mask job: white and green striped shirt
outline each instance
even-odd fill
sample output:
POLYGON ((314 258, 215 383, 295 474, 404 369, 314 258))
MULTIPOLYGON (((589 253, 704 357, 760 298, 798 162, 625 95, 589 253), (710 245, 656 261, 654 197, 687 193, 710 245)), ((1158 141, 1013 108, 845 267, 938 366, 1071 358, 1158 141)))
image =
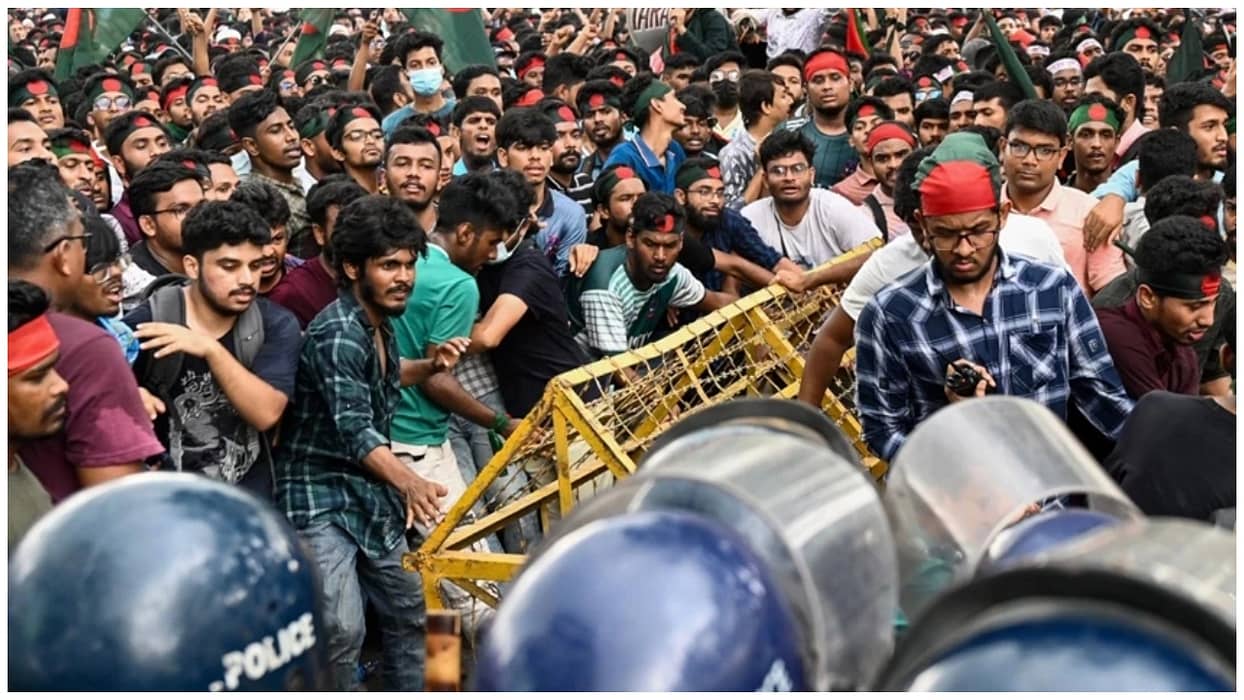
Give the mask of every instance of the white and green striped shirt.
POLYGON ((640 291, 633 285, 627 273, 625 265, 619 265, 611 275, 606 289, 585 290, 580 297, 585 329, 575 338, 586 351, 596 357, 617 354, 646 344, 668 308, 686 308, 698 304, 706 294, 705 287, 681 264, 675 263, 664 283, 640 291), (675 285, 669 301, 665 307, 649 309, 645 319, 639 318, 649 299, 669 285, 675 285))

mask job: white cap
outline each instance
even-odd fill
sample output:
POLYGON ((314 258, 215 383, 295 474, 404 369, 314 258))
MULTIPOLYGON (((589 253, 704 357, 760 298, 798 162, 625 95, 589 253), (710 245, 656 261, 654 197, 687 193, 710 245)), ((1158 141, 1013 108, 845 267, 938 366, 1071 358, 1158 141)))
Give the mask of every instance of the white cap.
POLYGON ((338 24, 334 24, 330 29, 328 33, 329 36, 342 35, 349 35, 349 30, 342 25, 338 24))
POLYGON ((221 28, 216 32, 215 42, 218 44, 223 43, 229 40, 241 40, 241 34, 236 30, 226 26, 221 28))

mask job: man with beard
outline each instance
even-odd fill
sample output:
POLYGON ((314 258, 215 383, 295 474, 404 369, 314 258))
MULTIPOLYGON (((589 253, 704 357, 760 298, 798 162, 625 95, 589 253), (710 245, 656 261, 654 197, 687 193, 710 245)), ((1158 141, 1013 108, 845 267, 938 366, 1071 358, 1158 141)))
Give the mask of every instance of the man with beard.
POLYGON ((990 392, 1034 399, 1064 420, 1073 400, 1092 425, 1107 435, 1116 437, 1133 405, 1123 389, 1088 300, 1067 270, 1001 251, 997 239, 1011 207, 1001 197, 1001 178, 997 161, 975 134, 951 134, 919 167, 914 187, 920 192, 920 208, 914 215, 934 253, 930 262, 900 277, 870 300, 860 314, 855 333, 857 352, 857 404, 866 443, 882 459, 891 460, 917 425, 938 408, 965 399, 950 389, 947 382, 966 377, 977 397, 990 392))
POLYGON ((100 146, 104 141, 104 135, 110 121, 132 108, 134 101, 134 91, 127 79, 117 75, 105 73, 99 73, 89 77, 83 87, 83 93, 90 107, 87 117, 87 124, 96 140, 96 146, 106 158, 107 154, 100 146))
POLYGON ((405 535, 415 521, 432 528, 442 515, 447 488, 422 478, 393 454, 389 436, 401 387, 423 383, 430 375, 452 369, 467 342, 456 338, 440 346, 432 359, 400 358, 391 319, 403 313, 413 285, 416 259, 426 252, 425 238, 410 208, 395 199, 373 195, 356 200, 342 209, 333 238, 333 259, 340 294, 309 326, 300 353, 293 358, 297 368, 293 398, 274 461, 276 502, 313 554, 323 577, 321 591, 325 608, 327 657, 330 667, 327 685, 338 691, 355 690, 364 632, 364 597, 380 611, 385 690, 416 690, 423 687, 425 599, 418 578, 402 570, 402 558, 410 549, 405 535))
POLYGON ((156 430, 168 448, 166 469, 199 473, 220 481, 243 486, 265 501, 272 499, 272 479, 267 432, 276 427, 292 393, 300 338, 296 321, 288 311, 257 295, 270 232, 262 217, 238 202, 206 202, 186 214, 182 242, 188 285, 165 285, 123 319, 143 344, 133 370, 141 385, 164 403, 165 411, 156 421, 156 430))
POLYGON ((1075 170, 1068 184, 1081 192, 1091 193, 1108 179, 1113 170, 1114 154, 1124 115, 1117 105, 1100 95, 1090 95, 1080 100, 1069 114, 1068 123, 1069 135, 1072 141, 1075 170))
POLYGON ((126 191, 108 212, 117 220, 131 245, 140 241, 142 234, 131 205, 132 200, 128 188, 133 178, 162 154, 171 150, 166 129, 150 113, 133 111, 124 114, 111 121, 105 133, 105 141, 112 170, 127 187, 126 191))
POLYGON ((704 71, 708 76, 709 86, 717 98, 714 113, 716 121, 715 133, 727 141, 732 141, 746 128, 739 104, 740 93, 739 84, 743 66, 747 65, 745 57, 736 51, 727 51, 713 56, 705 63, 704 71))
POLYGON ((464 98, 457 103, 452 114, 451 136, 457 137, 461 156, 453 165, 452 177, 460 177, 471 172, 485 172, 496 167, 496 126, 502 111, 491 98, 476 95, 464 98))
POLYGON ((671 196, 661 193, 646 193, 634 205, 625 246, 608 249, 600 254, 582 280, 575 280, 567 294, 570 304, 570 316, 577 340, 585 352, 598 359, 639 347, 648 342, 669 309, 692 308, 699 311, 712 311, 730 302, 733 297, 706 289, 688 270, 677 262, 685 227, 684 209, 671 196))
POLYGON ((95 170, 95 162, 89 135, 84 131, 74 128, 54 129, 48 136, 51 148, 63 183, 69 188, 90 198, 94 196, 95 170))
POLYGON ((507 111, 497 125, 498 162, 502 167, 522 174, 534 191, 535 197, 532 212, 537 217, 539 229, 533 237, 535 244, 553 265, 559 276, 564 276, 570 271, 570 251, 586 239, 586 218, 582 207, 565 195, 548 187, 548 175, 552 165, 552 148, 558 134, 552 121, 536 108, 520 108, 507 111))
POLYGON ((881 122, 895 119, 894 112, 884 101, 877 97, 865 96, 852 100, 847 109, 845 119, 856 161, 853 171, 830 188, 857 206, 861 205, 877 184, 867 152, 868 136, 874 126, 881 122))
POLYGON ((302 159, 301 138, 290 117, 273 92, 261 89, 244 95, 231 105, 228 111, 229 126, 241 141, 243 149, 250 159, 252 170, 243 177, 243 181, 255 180, 271 184, 279 190, 289 206, 291 214, 289 229, 290 251, 295 255, 304 259, 315 254, 303 190, 293 174, 302 159))
POLYGON ((1053 86, 1052 101, 1065 111, 1069 113, 1074 107, 1084 88, 1083 68, 1078 60, 1070 55, 1062 54, 1057 54, 1049 59, 1045 66, 1045 70, 1050 74, 1053 86))
POLYGON ((592 192, 600 227, 590 232, 586 240, 587 244, 603 249, 625 244, 625 239, 634 202, 647 191, 643 182, 628 166, 619 165, 606 168, 593 185, 592 192))
POLYGON ((793 101, 782 80, 768 71, 748 70, 739 79, 739 103, 745 127, 720 153, 720 162, 726 185, 726 207, 737 210, 759 198, 763 190, 764 180, 759 168, 757 153, 761 142, 789 117, 793 101))
POLYGON ((29 282, 10 280, 8 297, 8 400, 9 404, 8 437, 10 444, 8 463, 8 550, 10 554, 34 523, 52 508, 50 496, 18 453, 18 448, 30 440, 52 436, 61 431, 66 423, 68 385, 55 368, 60 352, 60 343, 48 320, 49 299, 42 290, 29 282))
MULTIPOLYGON (((60 183, 56 170, 38 162, 10 168, 8 210, 8 272, 10 280, 21 280, 37 286, 48 295, 55 311, 47 317, 61 348, 53 369, 70 383, 66 429, 55 435, 30 441, 20 447, 21 458, 37 476, 55 503, 88 486, 144 471, 144 461, 164 451, 151 429, 150 419, 116 339, 93 323, 76 318, 65 312, 81 306, 80 300, 99 289, 87 273, 85 242, 87 234, 81 213, 71 202, 71 192, 60 183)), ((16 344, 10 338, 9 357, 14 358, 16 344)), ((14 394, 11 380, 9 405, 13 406, 14 394)), ((10 320, 19 310, 9 307, 10 320)))
POLYGON ((380 126, 380 115, 372 106, 368 105, 341 107, 330 119, 325 133, 333 157, 340 165, 342 170, 370 193, 375 194, 379 188, 376 170, 382 160, 385 136, 380 126))
POLYGON ((585 216, 590 219, 592 208, 591 190, 593 181, 590 175, 580 171, 582 158, 583 132, 577 115, 570 106, 560 100, 545 99, 537 107, 553 121, 557 134, 552 146, 552 165, 546 182, 552 190, 560 192, 584 208, 585 216))
POLYGON ((206 118, 212 114, 226 110, 229 106, 225 93, 221 89, 216 78, 209 76, 204 76, 191 81, 186 93, 186 99, 194 126, 201 125, 206 118))
POLYGON ((593 182, 598 178, 605 163, 615 147, 621 142, 623 133, 623 121, 620 89, 608 80, 592 80, 585 83, 579 90, 577 104, 584 132, 592 145, 592 152, 583 161, 580 167, 580 171, 587 174, 593 182))
POLYGON ((306 178, 300 177, 300 183, 306 193, 315 183, 332 175, 341 173, 341 164, 332 157, 332 151, 325 134, 328 123, 335 110, 317 102, 313 102, 300 108, 294 118, 299 137, 302 154, 302 169, 295 169, 295 176, 305 172, 306 178))
POLYGON ((439 191, 439 185, 442 156, 436 136, 426 129, 415 126, 402 126, 391 135, 384 159, 384 176, 388 194, 410 206, 423 230, 433 230, 437 219, 437 207, 433 205, 439 191))
POLYGON ((812 117, 799 128, 799 132, 812 144, 814 151, 812 164, 815 172, 815 187, 830 188, 844 177, 854 155, 845 119, 845 112, 850 100, 849 68, 845 56, 834 49, 820 49, 809 55, 803 70, 812 117))
POLYGON ((1150 19, 1139 17, 1120 22, 1111 33, 1109 44, 1111 52, 1122 52, 1134 57, 1143 69, 1152 72, 1158 72, 1159 53, 1158 40, 1161 34, 1160 29, 1150 19))
POLYGON ((303 260, 287 254, 287 230, 289 218, 288 205, 275 188, 265 183, 249 182, 239 186, 227 200, 244 204, 266 221, 270 234, 270 241, 265 247, 257 289, 258 294, 266 296, 283 280, 288 272, 303 264, 303 260))
POLYGON ((1138 285, 1134 296, 1120 307, 1097 309, 1097 315, 1114 363, 1131 398, 1139 399, 1148 392, 1159 390, 1188 395, 1199 395, 1201 366, 1193 345, 1207 334, 1215 320, 1215 307, 1221 283, 1221 269, 1227 258, 1226 245, 1214 228, 1189 216, 1172 216, 1156 222, 1141 240, 1135 251, 1138 285))
POLYGON ((1041 100, 1025 100, 1010 110, 1007 120, 1005 153, 1003 159, 1007 182, 1002 196, 1015 211, 1041 219, 1050 226, 1058 237, 1070 270, 1086 295, 1091 296, 1126 271, 1121 250, 1113 246, 1102 246, 1092 251, 1086 250, 1083 229, 1084 218, 1097 203, 1092 196, 1060 184, 1056 177, 1056 171, 1066 152, 1067 122, 1061 110, 1050 102, 1041 100))
POLYGON ((64 112, 56 85, 45 71, 34 69, 20 72, 9 78, 9 106, 25 109, 33 115, 42 128, 46 131, 63 128, 65 124, 64 112))
POLYGON ((895 180, 900 165, 916 146, 916 138, 902 122, 890 121, 877 124, 869 133, 865 153, 873 168, 878 183, 873 191, 865 200, 865 206, 872 211, 874 220, 886 241, 909 232, 908 226, 894 211, 895 180))
POLYGON ((872 217, 832 190, 813 188, 813 182, 817 176, 811 163, 817 155, 812 144, 800 132, 778 131, 769 136, 760 146, 760 159, 770 196, 744 207, 740 213, 755 227, 762 241, 802 267, 813 268, 880 235, 872 217))
MULTIPOLYGON (((196 171, 172 163, 160 163, 144 170, 133 180, 127 193, 134 205, 134 211, 143 239, 129 249, 134 264, 155 278, 172 273, 185 274, 182 234, 183 222, 189 212, 205 199, 202 183, 196 171)), ((132 294, 138 294, 143 290, 133 290, 132 294)))
POLYGON ((337 286, 334 270, 329 254, 329 245, 336 220, 341 209, 354 200, 366 196, 367 192, 345 175, 332 175, 318 182, 311 188, 307 196, 308 212, 312 223, 313 235, 320 252, 289 272, 268 295, 269 299, 291 311, 298 320, 301 328, 305 330, 315 316, 337 297, 337 286))
POLYGON ((641 178, 650 192, 672 193, 675 188, 675 174, 687 155, 674 139, 674 133, 685 124, 685 108, 668 85, 660 82, 649 72, 632 78, 623 87, 621 98, 623 108, 640 132, 613 149, 605 163, 605 167, 616 164, 629 165, 641 178))

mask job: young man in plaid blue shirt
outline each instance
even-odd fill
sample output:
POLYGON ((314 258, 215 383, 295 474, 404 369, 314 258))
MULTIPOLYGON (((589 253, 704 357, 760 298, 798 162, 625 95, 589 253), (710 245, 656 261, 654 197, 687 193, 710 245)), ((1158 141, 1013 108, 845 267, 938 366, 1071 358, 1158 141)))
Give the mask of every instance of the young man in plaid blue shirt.
POLYGON ((1068 271, 1000 250, 996 234, 1004 224, 1010 207, 1000 199, 1000 166, 979 135, 967 133, 949 135, 921 165, 914 183, 922 205, 916 216, 934 253, 929 263, 906 274, 877 294, 861 312, 856 329, 857 361, 857 405, 866 442, 879 457, 891 461, 915 426, 938 408, 962 399, 945 385, 955 366, 970 366, 980 374, 974 396, 989 392, 1031 398, 1066 420, 1071 399, 1094 427, 1114 439, 1133 406, 1125 393, 1088 300, 1068 271))

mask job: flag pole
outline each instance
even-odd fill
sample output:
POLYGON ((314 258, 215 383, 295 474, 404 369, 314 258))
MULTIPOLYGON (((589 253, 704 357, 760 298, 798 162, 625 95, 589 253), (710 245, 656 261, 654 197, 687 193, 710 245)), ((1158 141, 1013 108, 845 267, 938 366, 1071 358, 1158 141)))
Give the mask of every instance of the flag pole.
POLYGON ((193 65, 194 57, 182 47, 169 33, 164 27, 144 12, 144 19, 162 36, 168 41, 170 46, 176 50, 193 65))
MULTIPOLYGON (((299 21, 294 28, 294 31, 282 43, 275 52, 271 52, 269 55, 269 60, 274 61, 288 44, 297 37, 300 36, 304 22, 299 21)), ((287 66, 287 68, 293 68, 293 66, 287 66)))

